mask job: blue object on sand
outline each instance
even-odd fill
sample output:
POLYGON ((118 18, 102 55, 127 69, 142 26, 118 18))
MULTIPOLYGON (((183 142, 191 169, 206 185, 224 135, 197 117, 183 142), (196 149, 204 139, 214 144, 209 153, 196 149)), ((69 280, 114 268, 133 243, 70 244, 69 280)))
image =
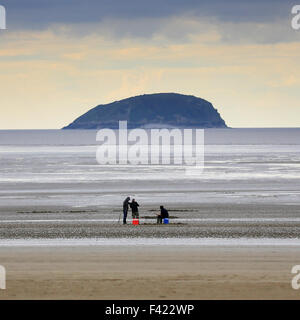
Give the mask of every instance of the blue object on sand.
POLYGON ((164 224, 169 224, 169 219, 168 218, 164 218, 164 224))

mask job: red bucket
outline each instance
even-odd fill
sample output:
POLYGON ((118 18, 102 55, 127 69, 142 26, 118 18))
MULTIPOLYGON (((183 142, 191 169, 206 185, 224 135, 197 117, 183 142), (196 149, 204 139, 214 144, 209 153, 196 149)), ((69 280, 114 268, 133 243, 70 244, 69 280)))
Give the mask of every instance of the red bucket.
POLYGON ((133 225, 139 225, 139 219, 133 219, 132 222, 133 225))

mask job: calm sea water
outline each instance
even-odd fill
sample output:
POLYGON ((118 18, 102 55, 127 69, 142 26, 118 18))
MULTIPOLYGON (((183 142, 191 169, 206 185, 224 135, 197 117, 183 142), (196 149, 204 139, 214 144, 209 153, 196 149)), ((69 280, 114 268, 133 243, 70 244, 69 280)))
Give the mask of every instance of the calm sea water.
MULTIPOLYGON (((209 145, 300 145, 300 128, 247 128, 243 129, 205 129, 205 143, 209 145)), ((96 135, 97 131, 93 130, 0 130, 0 146, 34 146, 38 145, 43 146, 64 146, 96 145, 96 135)))
POLYGON ((300 199, 300 129, 205 129, 205 169, 201 175, 185 175, 180 168, 174 168, 147 166, 130 168, 115 166, 99 166, 96 160, 96 131, 90 130, 67 131, 57 130, 18 130, 0 131, 0 207, 19 206, 38 206, 63 205, 75 207, 95 206, 115 206, 128 194, 136 197, 145 204, 162 203, 249 203, 298 204, 300 199))

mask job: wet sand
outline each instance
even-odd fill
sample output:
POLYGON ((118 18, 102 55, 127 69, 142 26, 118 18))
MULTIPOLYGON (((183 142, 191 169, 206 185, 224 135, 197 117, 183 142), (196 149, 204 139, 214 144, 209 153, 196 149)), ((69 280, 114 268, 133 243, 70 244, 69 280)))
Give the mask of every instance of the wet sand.
POLYGON ((0 290, 0 299, 300 299, 300 290, 293 290, 291 286, 292 275, 291 270, 295 264, 300 264, 300 251, 298 247, 234 247, 154 246, 111 246, 97 246, 93 247, 26 247, 20 248, 0 247, 1 262, 7 269, 7 290, 0 290))
MULTIPOLYGON (((201 238, 205 237, 214 238, 238 238, 242 237, 253 238, 300 238, 300 205, 243 204, 213 204, 178 205, 175 207, 167 206, 170 214, 170 225, 156 226, 156 214, 159 204, 151 206, 143 206, 140 212, 141 225, 137 227, 130 225, 124 227, 118 220, 121 209, 109 207, 92 207, 80 208, 47 206, 30 208, 26 207, 12 207, 0 209, 0 239, 17 239, 32 238, 36 239, 49 238, 136 238, 140 237, 155 238, 201 238)), ((128 217, 128 223, 131 224, 131 216, 129 212, 128 217)))
POLYGON ((119 211, 115 208, 87 207, 86 209, 48 206, 30 208, 26 207, 15 207, 1 208, 0 217, 0 265, 6 266, 7 276, 7 290, 0 290, 0 299, 300 299, 300 291, 293 290, 291 286, 292 275, 291 270, 294 265, 300 265, 300 245, 274 245, 278 240, 299 239, 300 232, 299 205, 241 204, 210 204, 170 207, 171 225, 155 226, 155 209, 159 204, 142 208, 141 213, 143 225, 137 226, 118 224, 119 211), (205 239, 221 239, 218 245, 189 245, 189 239, 205 239), (167 238, 183 241, 185 245, 152 245, 151 239, 163 241, 167 238), (85 245, 72 246, 72 239, 76 239, 77 243, 100 238, 106 240, 108 244, 85 245), (248 244, 240 245, 240 238, 259 241, 265 238, 269 239, 269 246, 248 244), (35 241, 35 246, 15 245, 14 241, 22 242, 24 240, 35 241), (125 238, 134 241, 134 245, 116 245, 118 241, 122 242, 125 238), (57 246, 40 244, 44 241, 53 240, 58 242, 57 246), (138 239, 146 239, 148 244, 142 246, 138 239), (233 241, 229 245, 223 245, 222 239, 233 241), (71 245, 65 246, 62 241, 71 241, 71 245), (5 243, 12 240, 12 245, 5 243), (115 245, 109 244, 113 239, 115 245))

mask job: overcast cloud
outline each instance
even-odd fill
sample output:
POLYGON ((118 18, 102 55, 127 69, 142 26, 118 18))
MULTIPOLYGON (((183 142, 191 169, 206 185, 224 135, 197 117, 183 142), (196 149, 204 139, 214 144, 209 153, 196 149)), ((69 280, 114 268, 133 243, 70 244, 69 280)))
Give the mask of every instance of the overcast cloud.
POLYGON ((83 36, 94 33, 113 38, 159 38, 165 41, 189 41, 190 36, 202 34, 206 32, 215 32, 219 34, 221 41, 236 43, 240 42, 261 43, 268 43, 300 41, 299 34, 290 28, 291 9, 295 2, 288 0, 255 0, 249 1, 225 0, 154 0, 150 1, 136 0, 22 0, 0 0, 7 10, 7 16, 8 32, 13 32, 19 30, 42 30, 51 28, 57 32, 65 32, 69 36, 83 36), (61 28, 62 25, 69 28, 61 28))

